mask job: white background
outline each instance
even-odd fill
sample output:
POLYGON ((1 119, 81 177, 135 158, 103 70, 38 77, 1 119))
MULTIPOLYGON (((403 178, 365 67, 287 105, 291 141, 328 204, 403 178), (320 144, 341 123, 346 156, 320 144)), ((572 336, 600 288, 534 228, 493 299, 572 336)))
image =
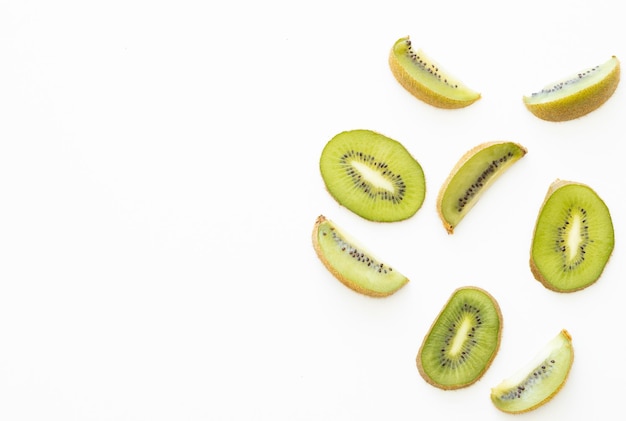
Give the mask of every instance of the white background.
POLYGON ((529 415, 533 420, 594 419, 601 407, 609 414, 622 413, 624 369, 620 346, 623 321, 625 211, 623 154, 626 96, 622 85, 601 109, 578 120, 558 124, 541 121, 525 110, 521 98, 552 81, 607 60, 612 55, 626 58, 626 29, 617 1, 434 2, 416 1, 219 2, 199 1, 0 1, 0 420, 327 420, 510 419, 490 404, 489 389, 529 360, 562 327, 571 331, 577 356, 567 385, 553 401, 529 415), (403 143, 425 169, 428 193, 422 209, 409 221, 380 225, 362 219, 338 205, 325 190, 317 165, 323 145, 338 132, 358 128, 376 130, 403 143), (575 294, 551 293, 534 280, 527 265, 535 217, 550 183, 559 177, 591 185, 610 207, 615 225, 616 249, 600 281, 575 294), (431 322, 456 287, 477 285, 494 294, 503 311, 504 327, 500 351, 482 380, 468 388, 446 393, 423 382, 415 366, 415 354, 431 322), (357 295, 334 279, 317 259, 309 239, 316 216, 325 214, 412 281, 386 300, 357 295), (492 186, 452 235, 447 235, 435 211, 436 194, 451 168, 467 149, 489 140, 511 140, 523 144, 529 152, 492 186), (446 112, 423 104, 404 91, 389 72, 386 55, 396 39, 407 35, 452 74, 483 94, 470 108, 446 112))

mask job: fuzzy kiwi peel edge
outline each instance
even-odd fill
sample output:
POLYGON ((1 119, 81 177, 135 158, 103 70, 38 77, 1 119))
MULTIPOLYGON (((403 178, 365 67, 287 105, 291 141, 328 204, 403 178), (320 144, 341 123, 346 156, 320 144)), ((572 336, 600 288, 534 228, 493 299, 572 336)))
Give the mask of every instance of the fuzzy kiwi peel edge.
POLYGON ((514 374, 503 380, 496 386, 491 389, 491 400, 495 407, 504 413, 515 414, 527 413, 540 407, 552 400, 565 385, 569 376, 574 360, 574 351, 571 334, 566 329, 562 329, 556 336, 547 343, 526 366, 522 367, 514 374))
POLYGON ((465 152, 455 165, 442 185, 437 196, 437 212, 448 234, 453 234, 456 227, 466 216, 492 184, 512 165, 527 154, 527 149, 519 143, 508 141, 492 141, 482 143, 465 152))
POLYGON ((408 278, 382 261, 356 240, 323 215, 319 215, 316 220, 312 234, 313 247, 319 259, 332 275, 347 287, 359 293, 372 297, 386 297, 395 293, 409 282, 408 278))
POLYGON ((446 71, 437 63, 420 49, 414 50, 410 38, 406 36, 397 40, 390 51, 388 62, 392 73, 396 80, 409 92, 415 97, 426 103, 438 108, 449 109, 455 109, 467 107, 481 98, 481 94, 468 87, 446 71))
POLYGON ((540 91, 523 97, 524 104, 529 111, 537 117, 545 121, 560 122, 577 119, 594 111, 608 101, 615 91, 620 81, 620 62, 616 56, 612 56, 609 60, 599 65, 550 84, 540 91))

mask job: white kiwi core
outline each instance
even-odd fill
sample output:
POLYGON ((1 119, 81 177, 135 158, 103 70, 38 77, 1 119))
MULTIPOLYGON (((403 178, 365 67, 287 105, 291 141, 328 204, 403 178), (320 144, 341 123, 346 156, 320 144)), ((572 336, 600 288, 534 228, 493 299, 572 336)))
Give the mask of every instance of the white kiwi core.
POLYGON ((351 164, 365 179, 373 185, 378 188, 384 189, 392 193, 395 192, 393 184, 389 180, 385 178, 378 172, 372 169, 366 165, 356 161, 351 162, 351 164))
POLYGON ((566 244, 567 244, 567 257, 569 261, 575 260, 578 253, 579 248, 583 241, 581 234, 581 219, 579 215, 575 215, 572 220, 571 226, 568 232, 566 244))
POLYGON ((454 356, 459 355, 463 349, 467 337, 470 332, 472 325, 471 320, 464 318, 462 323, 458 330, 457 334, 455 335, 450 349, 450 353, 454 356))

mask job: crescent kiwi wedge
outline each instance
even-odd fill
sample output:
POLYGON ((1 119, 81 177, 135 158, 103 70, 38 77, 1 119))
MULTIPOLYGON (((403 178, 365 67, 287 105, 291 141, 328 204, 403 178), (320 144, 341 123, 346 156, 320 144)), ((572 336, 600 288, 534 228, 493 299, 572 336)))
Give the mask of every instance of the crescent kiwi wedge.
POLYGON ((463 388, 471 385, 482 377, 499 351, 503 321, 499 305, 493 296, 483 289, 471 286, 456 289, 437 317, 426 335, 418 352, 416 360, 418 371, 425 381, 434 386, 446 390, 463 388))
POLYGON ((498 178, 512 165, 527 153, 526 148, 519 144, 507 141, 495 141, 481 144, 475 147, 464 154, 455 166, 442 186, 437 199, 437 209, 444 226, 449 234, 453 233, 455 228, 461 221, 493 182, 498 178))
POLYGON ((369 130, 352 130, 339 133, 328 141, 322 152, 319 163, 321 174, 328 191, 338 203, 365 219, 380 222, 392 222, 406 219, 414 215, 423 204, 426 189, 424 173, 420 164, 401 143, 379 133, 369 130))
POLYGON ((384 297, 393 294, 405 285, 409 279, 376 257, 363 247, 335 224, 320 214, 315 223, 312 238, 314 248, 319 258, 327 269, 342 283, 353 290, 372 297, 384 297))
POLYGON ((403 37, 396 41, 391 50, 388 61, 393 75, 396 79, 406 90, 419 99, 433 106, 440 108, 452 109, 466 107, 481 98, 481 94, 471 89, 442 69, 442 67, 430 58, 420 49, 414 50, 409 37, 403 37))
POLYGON ((549 401, 562 389, 569 375, 574 359, 574 353, 571 336, 567 330, 563 329, 559 334, 549 341, 537 355, 525 366, 495 387, 491 389, 491 399, 496 408, 507 413, 524 413, 540 407, 549 401))
POLYGON ((606 204, 592 188, 581 183, 556 179, 550 186, 538 215, 534 230, 531 248, 530 267, 534 277, 547 288, 559 292, 572 292, 586 288, 598 280, 608 262, 614 248, 614 229, 610 212, 606 204))
POLYGON ((549 121, 566 121, 581 117, 595 110, 605 103, 614 93, 620 81, 620 61, 613 55, 609 60, 599 65, 582 71, 548 85, 540 91, 523 97, 523 101, 528 110, 541 119, 549 121))

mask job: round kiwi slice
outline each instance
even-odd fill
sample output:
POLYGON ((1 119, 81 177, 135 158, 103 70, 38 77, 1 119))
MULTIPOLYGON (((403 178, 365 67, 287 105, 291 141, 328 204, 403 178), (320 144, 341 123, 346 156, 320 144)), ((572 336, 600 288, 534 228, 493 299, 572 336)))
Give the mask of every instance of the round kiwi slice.
POLYGON ((329 193, 343 206, 365 219, 381 222, 392 222, 406 219, 414 215, 422 205, 425 197, 425 177, 421 166, 400 142, 370 130, 352 130, 337 134, 327 143, 322 152, 319 164, 322 177, 329 193))
POLYGON ((534 230, 531 249, 530 267, 534 277, 549 289, 561 292, 572 292, 588 287, 599 279, 612 253, 614 246, 614 230, 611 215, 606 204, 593 189, 581 183, 556 179, 551 185, 540 209, 534 230))
POLYGON ((587 69, 548 85, 540 91, 523 97, 524 103, 528 110, 541 119, 549 121, 563 121, 575 119, 594 111, 607 101, 613 94, 619 84, 620 76, 620 61, 613 55, 609 60, 597 66, 587 69))
POLYGON ((357 241, 344 232, 331 221, 320 214, 315 223, 312 238, 314 248, 319 258, 330 272, 340 281, 350 288, 360 293, 374 297, 384 297, 395 293, 409 281, 406 277, 373 255, 366 249, 359 245, 357 241))
POLYGON ((450 109, 466 107, 480 99, 481 95, 468 87, 448 73, 444 71, 440 65, 425 55, 421 48, 416 51, 412 48, 410 37, 402 37, 394 43, 389 56, 389 63, 392 73, 399 83, 414 96, 423 101, 436 107, 450 109))
POLYGON ((420 374, 428 383, 445 390, 457 389, 469 386, 479 380, 490 366, 498 351, 500 344, 502 325, 502 316, 499 305, 493 296, 481 288, 469 286, 456 289, 435 320, 423 341, 416 358, 417 367, 420 374))
POLYGON ((567 379, 573 363, 574 355, 571 336, 567 330, 563 329, 558 335, 548 342, 535 358, 513 375, 503 381, 497 386, 491 389, 491 399, 496 408, 506 413, 524 413, 540 407, 549 401, 561 390, 567 379))
POLYGON ((437 209, 444 226, 449 234, 453 233, 455 228, 476 203, 487 188, 514 163, 524 156, 528 152, 525 148, 517 143, 506 141, 497 141, 480 144, 464 154, 455 166, 441 188, 437 200, 437 209))

